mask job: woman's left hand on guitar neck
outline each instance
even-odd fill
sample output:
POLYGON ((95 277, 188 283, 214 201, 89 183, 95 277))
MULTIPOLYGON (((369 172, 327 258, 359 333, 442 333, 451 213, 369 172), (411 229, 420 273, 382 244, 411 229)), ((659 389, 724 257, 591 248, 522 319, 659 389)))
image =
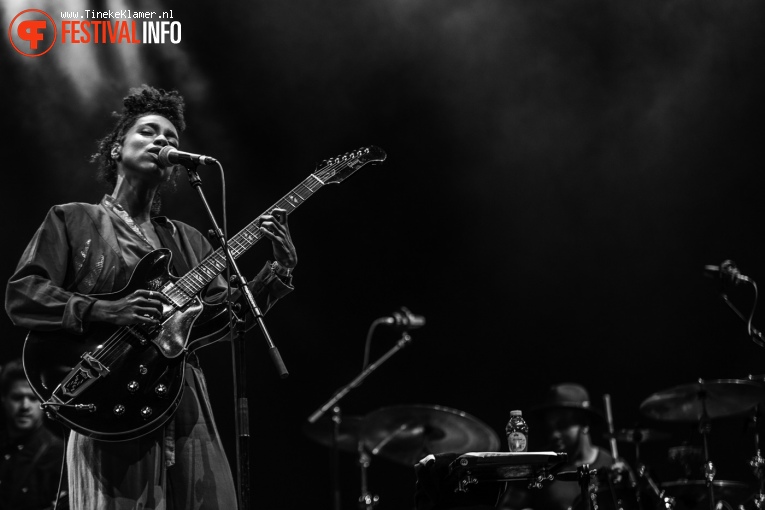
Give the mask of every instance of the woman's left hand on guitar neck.
POLYGON ((273 248, 273 255, 278 264, 288 270, 293 269, 296 265, 298 260, 296 251, 292 241, 287 222, 287 212, 283 209, 274 209, 271 214, 265 214, 260 217, 260 229, 266 237, 271 240, 273 248))

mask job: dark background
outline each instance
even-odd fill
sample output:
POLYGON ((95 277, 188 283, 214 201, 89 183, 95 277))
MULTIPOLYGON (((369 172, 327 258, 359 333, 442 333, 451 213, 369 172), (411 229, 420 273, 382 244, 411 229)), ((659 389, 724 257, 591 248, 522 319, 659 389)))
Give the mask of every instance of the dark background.
MULTIPOLYGON (((510 409, 530 409, 553 382, 574 381, 585 384, 599 407, 603 393, 611 393, 616 427, 652 426, 673 432, 672 440, 645 446, 646 459, 664 480, 678 476, 667 462, 667 448, 684 443, 701 444, 695 424, 656 424, 640 416, 639 404, 655 392, 703 378, 741 378, 765 372, 765 352, 747 339, 745 325, 719 300, 720 283, 702 276, 703 266, 731 259, 756 282, 765 275, 762 261, 765 4, 758 0, 719 2, 704 0, 447 1, 420 0, 116 3, 90 1, 89 6, 3 2, 4 24, 23 8, 37 7, 52 13, 85 8, 173 9, 184 37, 179 45, 58 45, 42 58, 22 58, 6 42, 0 51, 1 135, 5 176, 0 203, 4 238, 0 272, 9 278, 27 242, 53 203, 96 201, 107 191, 94 182, 95 168, 87 162, 129 87, 146 83, 179 90, 186 96, 188 125, 181 148, 215 156, 225 164, 230 232, 236 232, 310 174, 320 160, 373 144, 389 153, 382 167, 365 167, 340 185, 325 188, 289 218, 299 257, 294 292, 269 313, 266 322, 291 374, 285 381, 277 377, 258 331, 249 334, 248 357, 252 444, 253 498, 259 508, 331 507, 330 450, 306 438, 302 430, 306 417, 361 371, 365 335, 373 320, 404 306, 427 318, 427 326, 412 333, 414 340, 341 402, 344 415, 360 416, 390 404, 434 404, 466 411, 501 434, 510 409)), ((714 420, 710 448, 721 479, 753 482, 747 463, 755 448, 744 415, 714 420)), ((229 348, 222 344, 201 351, 220 429, 233 461, 233 408, 229 348)), ((413 508, 414 472, 410 467, 379 458, 372 460, 369 488, 381 497, 380 509, 413 508)), ((181 174, 177 193, 165 199, 164 213, 205 230, 209 227, 200 203, 181 174)), ((352 508, 360 490, 354 455, 341 455, 343 508, 352 508)), ((1 362, 20 355, 25 333, 3 320, 1 362)), ((271 252, 265 242, 240 259, 245 275, 254 276, 271 252)), ((372 341, 372 359, 387 351, 399 337, 380 328, 372 341)), ((216 172, 202 172, 209 198, 220 215, 220 182, 216 172)), ((729 293, 745 315, 755 302, 751 287, 739 286, 729 293)), ((630 460, 632 448, 622 443, 620 451, 630 460)))

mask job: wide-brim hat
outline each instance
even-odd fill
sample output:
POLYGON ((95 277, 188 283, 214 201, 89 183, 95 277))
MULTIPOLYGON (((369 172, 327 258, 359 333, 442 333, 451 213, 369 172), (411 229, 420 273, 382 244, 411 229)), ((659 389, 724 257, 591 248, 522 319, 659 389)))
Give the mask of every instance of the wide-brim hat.
POLYGON ((530 412, 534 414, 540 414, 545 411, 555 409, 573 409, 581 411, 584 414, 599 421, 605 421, 605 414, 591 403, 589 394, 583 386, 575 383, 560 383, 550 386, 542 402, 535 406, 531 407, 530 412))

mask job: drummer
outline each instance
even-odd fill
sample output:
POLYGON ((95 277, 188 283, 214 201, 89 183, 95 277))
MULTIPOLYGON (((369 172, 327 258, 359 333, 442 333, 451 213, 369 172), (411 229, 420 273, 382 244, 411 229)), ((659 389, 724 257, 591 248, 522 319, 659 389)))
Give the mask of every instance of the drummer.
MULTIPOLYGON (((583 386, 573 383, 561 383, 550 387, 546 396, 541 404, 531 409, 530 415, 531 429, 529 434, 532 442, 539 445, 537 451, 552 451, 568 454, 568 463, 562 470, 573 470, 587 463, 591 469, 615 469, 618 475, 627 469, 622 461, 615 463, 613 457, 608 451, 593 444, 590 429, 593 425, 605 424, 605 419, 602 413, 591 406, 589 394, 583 386), (534 440, 537 433, 540 441, 534 440), (535 423, 542 428, 534 428, 535 423)), ((527 490, 525 484, 510 483, 497 508, 505 510, 518 510, 526 508, 537 510, 565 510, 571 508, 580 492, 579 484, 573 482, 553 481, 544 485, 541 489, 527 490)))

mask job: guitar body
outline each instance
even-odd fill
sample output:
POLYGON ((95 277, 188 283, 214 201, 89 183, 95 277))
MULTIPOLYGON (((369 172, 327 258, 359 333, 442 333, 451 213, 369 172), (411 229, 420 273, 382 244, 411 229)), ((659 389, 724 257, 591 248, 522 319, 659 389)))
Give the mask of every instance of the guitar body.
MULTIPOLYGON (((122 327, 94 322, 84 336, 59 332, 30 332, 24 346, 23 359, 25 371, 31 386, 54 417, 79 433, 98 439, 116 441, 136 438, 161 426, 170 418, 180 402, 184 379, 184 362, 190 347, 197 348, 219 339, 227 332, 228 314, 226 305, 207 305, 196 297, 180 308, 166 307, 161 326, 149 329, 138 326, 122 327)), ((145 256, 136 267, 128 284, 118 292, 94 296, 99 299, 117 300, 139 289, 158 291, 176 279, 168 271, 172 255, 169 250, 159 249, 145 256)))

